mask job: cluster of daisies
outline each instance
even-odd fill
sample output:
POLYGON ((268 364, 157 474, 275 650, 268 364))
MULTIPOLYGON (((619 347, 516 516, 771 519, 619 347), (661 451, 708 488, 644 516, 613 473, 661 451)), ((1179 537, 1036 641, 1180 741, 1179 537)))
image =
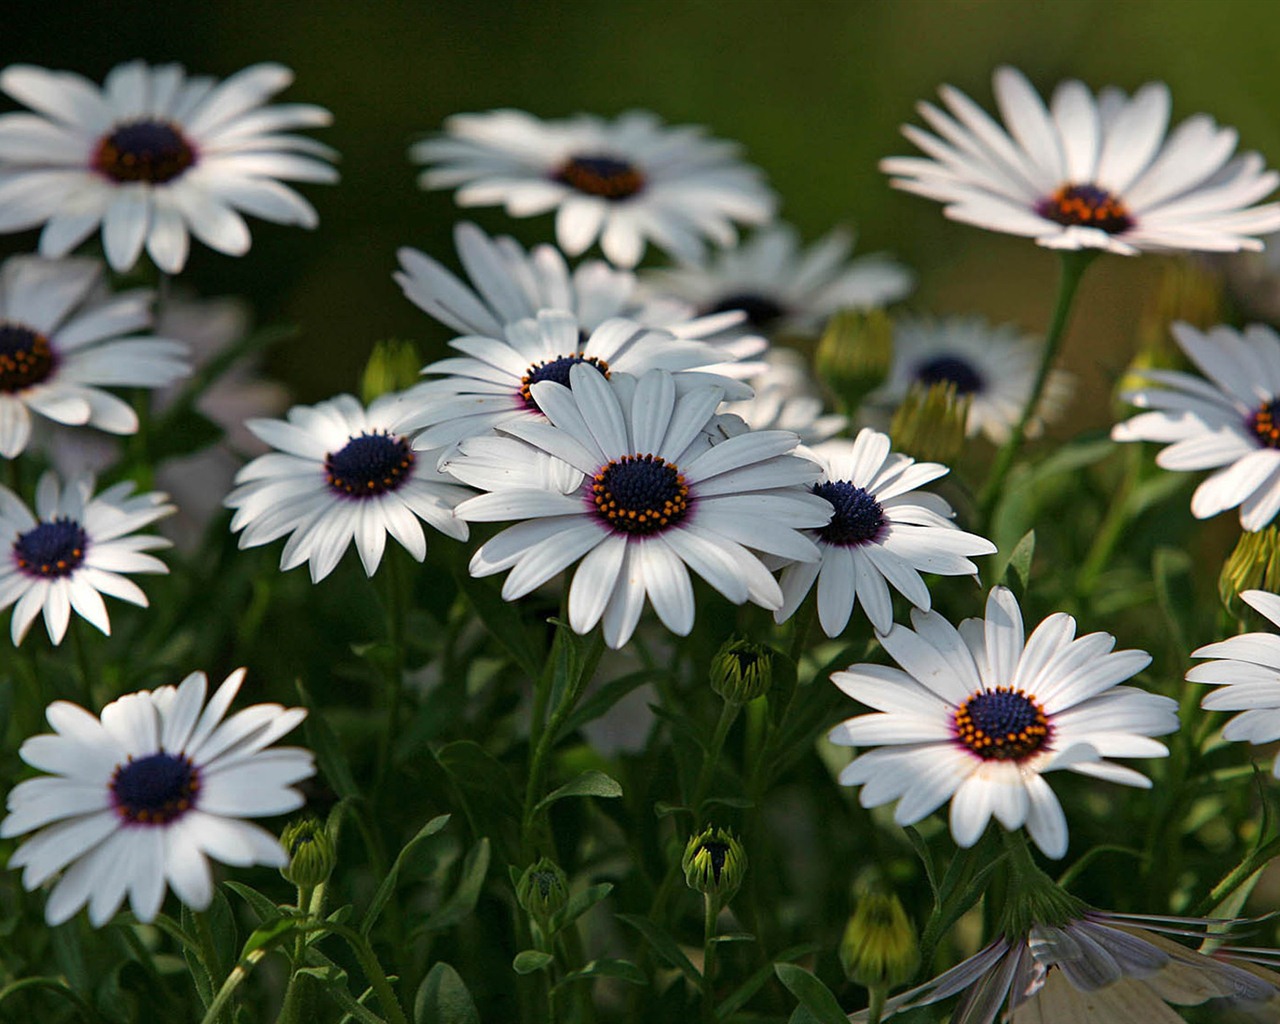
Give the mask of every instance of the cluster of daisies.
MULTIPOLYGON (((459 206, 501 205, 514 217, 553 213, 556 243, 529 247, 462 222, 454 232, 460 274, 433 256, 405 247, 395 277, 409 301, 454 332, 451 355, 423 366, 421 383, 364 404, 349 394, 279 412, 279 393, 234 386, 236 451, 258 451, 221 495, 242 548, 284 541, 279 565, 324 581, 353 545, 368 576, 378 570, 389 537, 422 562, 431 530, 465 542, 472 522, 502 524, 470 556, 473 576, 503 575, 502 598, 515 602, 565 573, 570 627, 623 648, 648 608, 679 637, 694 628, 697 578, 732 603, 763 606, 782 624, 810 601, 828 638, 859 628, 858 607, 893 665, 860 663, 834 675, 835 684, 870 710, 835 727, 832 740, 861 750, 840 775, 868 807, 896 802, 895 821, 909 826, 947 804, 957 845, 974 846, 993 818, 1055 859, 1068 852, 1068 821, 1045 776, 1056 768, 1136 787, 1150 779, 1113 759, 1164 757, 1177 702, 1127 683, 1151 660, 1059 612, 1027 632, 1014 594, 995 586, 982 616, 954 624, 932 609, 929 576, 975 577, 994 544, 961 526, 936 485, 949 468, 896 451, 873 417, 918 387, 944 383, 969 402, 964 433, 1015 446, 1065 404, 1071 382, 1043 360, 1040 341, 974 318, 895 317, 892 363, 863 407, 832 411, 790 341, 817 336, 836 311, 884 308, 909 294, 913 275, 888 256, 851 257, 852 236, 840 229, 809 246, 774 216, 778 200, 733 145, 641 113, 551 121, 504 110, 458 116, 412 150, 426 189, 454 188, 459 206), (668 267, 637 270, 650 245, 674 259, 668 267), (895 593, 910 610, 910 628, 895 620, 895 593), (604 259, 575 260, 597 243, 604 259)), ((93 451, 84 427, 120 436, 139 430, 138 413, 109 388, 171 389, 198 359, 146 289, 115 292, 98 258, 71 254, 99 233, 107 266, 119 274, 147 260, 164 276, 182 272, 191 237, 232 256, 250 248, 244 215, 312 227, 316 211, 288 182, 333 182, 332 151, 297 131, 329 122, 321 107, 266 102, 291 81, 287 68, 257 64, 220 83, 133 61, 98 86, 76 75, 17 65, 0 73, 0 88, 31 111, 0 115, 0 232, 40 227, 39 255, 13 257, 0 271, 0 456, 12 463, 32 452, 56 468, 40 476, 32 511, 19 492, 0 486, 0 609, 9 607, 15 646, 42 613, 50 642, 61 643, 73 613, 107 633, 105 595, 145 606, 146 596, 127 574, 166 571, 154 552, 170 542, 142 531, 185 505, 121 482, 99 492, 84 467, 109 472, 119 450, 93 451)), ((195 672, 180 685, 123 696, 96 716, 60 700, 47 709, 53 734, 29 739, 20 755, 44 774, 12 789, 0 836, 32 835, 10 860, 30 889, 58 877, 45 912, 56 923, 85 905, 97 925, 128 899, 140 920, 158 913, 166 886, 195 908, 212 898, 207 855, 234 865, 283 862, 278 841, 240 818, 281 814, 302 804, 294 785, 314 771, 306 751, 267 747, 297 725, 304 713, 262 703, 225 718, 244 675, 236 672, 206 703, 206 678, 195 672)), ((918 109, 931 130, 904 129, 924 155, 885 160, 893 185, 945 203, 947 216, 1070 251, 1246 250, 1280 227, 1280 205, 1259 203, 1279 180, 1254 153, 1235 156, 1236 134, 1199 115, 1168 132, 1169 90, 1153 83, 1130 95, 1063 82, 1047 105, 1019 72, 1004 67, 994 77, 1002 125, 954 88, 918 109)), ((1145 411, 1114 429, 1115 440, 1168 443, 1157 462, 1168 469, 1214 469, 1191 502, 1199 518, 1238 506, 1244 530, 1266 528, 1280 509, 1280 339, 1267 328, 1196 330, 1181 324, 1174 339, 1203 375, 1150 368, 1127 400, 1145 411)), ((1153 931, 1083 909, 1077 918, 1002 940, 892 1008, 919 1005, 976 986, 962 1019, 990 1021, 1002 1003, 1070 1001, 1082 991, 1156 978, 1140 998, 1162 1007, 1181 972, 1195 974, 1199 994, 1266 1003, 1278 990, 1240 968, 1198 957, 1153 931), (1089 948, 1094 970, 1068 969, 1070 945, 1089 948)), ((1188 679, 1216 685, 1204 707, 1239 712, 1225 736, 1265 743, 1280 737, 1280 640, 1252 633, 1200 649, 1188 679)), ((1280 597, 1251 591, 1243 598, 1280 626, 1280 597)))

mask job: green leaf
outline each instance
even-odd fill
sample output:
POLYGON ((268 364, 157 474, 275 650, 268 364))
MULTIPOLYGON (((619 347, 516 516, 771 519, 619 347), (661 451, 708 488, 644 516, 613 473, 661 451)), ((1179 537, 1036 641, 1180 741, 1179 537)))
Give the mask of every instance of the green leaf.
POLYGON ((923 865, 933 896, 935 908, 941 906, 942 898, 937 877, 936 868, 932 854, 920 833, 914 826, 906 826, 904 830, 912 846, 923 865))
POLYGON ((1015 589, 1024 595, 1029 585, 1031 569, 1036 543, 1036 537, 1034 529, 1027 531, 1019 541, 1011 553, 1003 574, 1006 576, 1011 572, 1014 578, 1007 581, 1011 583, 1016 581, 1021 585, 1015 589))
POLYGON ((560 741, 585 725, 607 713, 625 696, 646 683, 665 674, 657 670, 645 669, 625 675, 602 685, 588 697, 566 718, 557 731, 556 742, 560 741))
POLYGON ((462 869, 458 887, 454 892, 420 927, 419 931, 433 931, 448 928, 464 919, 472 913, 478 900, 490 864, 490 844, 488 838, 482 838, 467 854, 462 869))
POLYGON ((447 824, 451 816, 446 814, 430 819, 400 851, 386 876, 381 883, 372 900, 360 928, 360 933, 366 938, 394 891, 399 872, 408 855, 419 843, 441 831, 447 824))
POLYGON ((640 932, 656 953, 669 963, 682 971, 691 984, 696 986, 700 984, 701 976, 699 972, 681 950, 673 937, 653 923, 649 918, 638 915, 620 914, 616 917, 640 932))
POLYGON ((241 959, 247 958, 256 951, 272 945, 297 927, 298 921, 292 918, 282 918, 257 928, 248 938, 241 951, 241 959))
POLYGON ((481 1019, 466 985, 453 967, 446 962, 437 962, 422 983, 415 997, 413 1017, 414 1024, 481 1024, 481 1019))
POLYGON ((304 729, 308 744, 314 752, 322 772, 340 797, 354 799, 360 797, 360 791, 355 782, 345 755, 325 716, 314 702, 300 678, 294 682, 300 699, 309 712, 304 724, 304 729))
POLYGON ((542 951, 531 949, 526 949, 517 953, 512 962, 512 968, 518 975, 526 975, 543 970, 553 963, 554 957, 550 954, 542 951))
POLYGON ((498 643, 532 680, 540 675, 544 659, 541 651, 536 648, 531 638, 528 625, 520 613, 518 603, 508 603, 502 599, 499 588, 486 579, 474 579, 466 571, 459 571, 456 576, 459 587, 473 607, 479 619, 498 643))
POLYGON ((642 986, 648 984, 648 979, 638 966, 627 960, 605 958, 591 961, 581 968, 569 973, 555 986, 557 989, 574 982, 604 977, 616 979, 630 984, 642 986))
MULTIPOLYGON (((764 984, 775 976, 774 965, 769 963, 757 970, 731 994, 722 1001, 716 1009, 716 1019, 726 1021, 751 999, 764 984)), ((790 961, 800 957, 809 955, 820 951, 821 947, 811 942, 783 950, 778 956, 778 961, 790 961)))
POLYGON ((668 816, 682 814, 692 815, 692 809, 686 806, 657 800, 654 804, 654 811, 656 816, 660 819, 668 816))
POLYGON ((260 923, 267 923, 281 917, 283 913, 275 902, 271 900, 251 887, 240 882, 228 880, 222 884, 238 895, 245 901, 258 917, 260 923))
POLYGON ((565 798, 577 797, 618 798, 624 794, 621 785, 614 779, 605 773, 591 768, 555 790, 539 802, 534 810, 536 815, 557 801, 565 798))
POLYGON ((774 966, 775 973, 784 986, 796 997, 802 1007, 810 1013, 819 1024, 848 1024, 848 1018, 836 998, 822 981, 810 972, 794 964, 777 962, 774 966))
POLYGON ((734 932, 730 933, 725 933, 714 936, 710 941, 717 944, 724 943, 755 942, 757 938, 754 934, 745 932, 734 932))
POLYGON ((505 767, 473 740, 460 740, 445 745, 436 752, 437 761, 454 783, 469 812, 469 818, 478 835, 514 837, 515 824, 520 821, 521 811, 516 784, 505 767))
POLYGON ((550 927, 553 934, 572 923, 589 909, 609 895, 614 887, 612 883, 598 883, 571 895, 565 906, 551 918, 550 927))

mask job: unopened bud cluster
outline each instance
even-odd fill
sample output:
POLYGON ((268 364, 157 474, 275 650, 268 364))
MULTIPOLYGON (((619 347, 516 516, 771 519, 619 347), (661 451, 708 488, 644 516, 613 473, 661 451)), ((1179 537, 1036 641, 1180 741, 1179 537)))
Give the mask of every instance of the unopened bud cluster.
POLYGON ((710 673, 710 683, 713 690, 728 703, 745 704, 767 693, 772 684, 774 651, 769 647, 740 638, 735 638, 726 642, 713 658, 710 673))
POLYGON ((894 450, 902 452, 919 460, 948 463, 954 460, 964 446, 972 395, 959 396, 954 382, 940 381, 928 386, 914 384, 895 412, 889 430, 894 450))
POLYGON ((544 926, 555 913, 564 907, 568 899, 568 883, 564 870, 544 856, 526 868, 517 885, 517 898, 520 905, 532 918, 544 926))
POLYGON ((689 840, 681 863, 688 886, 698 892, 726 901, 734 895, 741 884, 747 868, 747 856, 738 839, 725 829, 709 827, 689 840))
POLYGON ((301 888, 312 889, 326 882, 334 869, 336 858, 333 843, 324 825, 313 817, 290 823, 281 834, 281 843, 289 857, 289 863, 280 871, 286 880, 301 888))
POLYGON ((863 398, 886 381, 891 368, 893 353, 893 326, 889 317, 883 310, 875 309, 870 311, 842 310, 832 316, 819 342, 815 356, 815 366, 818 376, 834 391, 846 411, 856 408, 863 398))
POLYGON ((919 948, 915 929, 897 897, 893 894, 872 891, 860 897, 846 928, 840 948, 841 961, 850 980, 869 988, 891 988, 909 981, 919 965, 919 948))

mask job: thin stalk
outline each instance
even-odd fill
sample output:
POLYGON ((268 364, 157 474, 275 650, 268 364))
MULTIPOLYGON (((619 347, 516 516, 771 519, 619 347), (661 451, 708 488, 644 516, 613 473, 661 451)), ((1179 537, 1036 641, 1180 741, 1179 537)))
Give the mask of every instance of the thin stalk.
POLYGON ((1024 441, 1027 429, 1040 404, 1047 379, 1059 352, 1077 290, 1085 270, 1097 254, 1096 250, 1075 250, 1062 253, 1057 297, 1045 338, 1040 364, 1031 391, 1009 438, 999 451, 979 501, 981 522, 988 523, 1007 476, 1024 441))
POLYGON ((1122 480, 1112 495, 1105 516, 1096 533, 1077 576, 1076 592, 1083 596, 1090 594, 1097 578, 1108 565, 1113 552, 1130 521, 1130 500, 1140 477, 1142 466, 1142 454, 1138 446, 1128 446, 1125 452, 1126 463, 1122 480))
MULTIPOLYGON (((306 931, 299 929, 294 937, 291 972, 277 1024, 304 1024, 311 1019, 311 1004, 308 976, 299 974, 299 970, 305 965, 306 945, 306 931)), ((297 886, 297 909, 309 919, 313 892, 311 887, 297 886)))
POLYGON ((888 989, 883 986, 876 985, 869 990, 870 1000, 868 1011, 867 1024, 879 1024, 882 1017, 888 989))
POLYGON ((725 701, 694 789, 691 804, 695 825, 694 831, 704 823, 702 815, 702 806, 706 798, 729 731, 738 714, 742 705, 729 701, 725 701))
POLYGON ((391 665, 386 669, 387 697, 386 721, 378 753, 376 793, 381 796, 391 762, 403 692, 403 683, 406 657, 404 644, 406 607, 398 551, 388 551, 384 563, 386 629, 389 644, 392 650, 391 665))
POLYGON ((716 925, 719 909, 719 900, 710 894, 704 894, 704 952, 701 979, 701 1003, 703 1024, 715 1024, 716 1020, 714 986, 715 965, 717 944, 714 940, 716 936, 716 925))

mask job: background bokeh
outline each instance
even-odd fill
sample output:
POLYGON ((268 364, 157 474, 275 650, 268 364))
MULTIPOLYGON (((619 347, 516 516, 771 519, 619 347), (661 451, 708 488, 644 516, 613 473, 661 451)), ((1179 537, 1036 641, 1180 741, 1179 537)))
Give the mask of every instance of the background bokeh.
MULTIPOLYGON (((884 155, 913 151, 896 129, 941 82, 951 82, 989 106, 991 67, 1006 61, 1023 68, 1044 92, 1063 76, 1131 89, 1154 77, 1170 82, 1176 119, 1203 110, 1239 128, 1242 144, 1280 162, 1279 11, 1269 0, 847 0, 650 0, 646 2, 445 0, 234 0, 165 2, 30 3, 5 12, 4 59, 77 70, 95 79, 124 59, 178 60, 192 71, 224 76, 251 62, 276 59, 293 67, 298 77, 285 99, 322 103, 335 113, 335 126, 317 134, 343 153, 339 187, 304 187, 322 215, 316 233, 256 224, 253 259, 233 260, 195 246, 188 276, 204 294, 244 293, 255 299, 261 319, 296 321, 302 332, 274 355, 274 369, 308 402, 351 387, 373 340, 388 337, 415 338, 429 355, 447 336, 407 302, 391 280, 397 247, 412 244, 450 263, 455 212, 449 193, 420 193, 405 149, 452 113, 515 105, 545 116, 649 107, 671 121, 705 123, 719 136, 740 140, 784 197, 783 212, 811 239, 838 222, 858 227, 861 251, 891 250, 920 271, 922 283, 911 304, 938 311, 976 311, 1038 331, 1046 318, 1055 258, 1025 242, 946 222, 935 204, 889 190, 875 163, 884 155)), ((1111 258, 1090 277, 1068 349, 1068 364, 1084 377, 1076 416, 1092 423, 1106 415, 1107 386, 1125 360, 1143 286, 1159 263, 1111 258)), ((481 224, 535 243, 551 236, 550 217, 511 222, 496 210, 474 212, 481 224)), ((33 233, 0 240, 14 252, 33 246, 33 233)))

